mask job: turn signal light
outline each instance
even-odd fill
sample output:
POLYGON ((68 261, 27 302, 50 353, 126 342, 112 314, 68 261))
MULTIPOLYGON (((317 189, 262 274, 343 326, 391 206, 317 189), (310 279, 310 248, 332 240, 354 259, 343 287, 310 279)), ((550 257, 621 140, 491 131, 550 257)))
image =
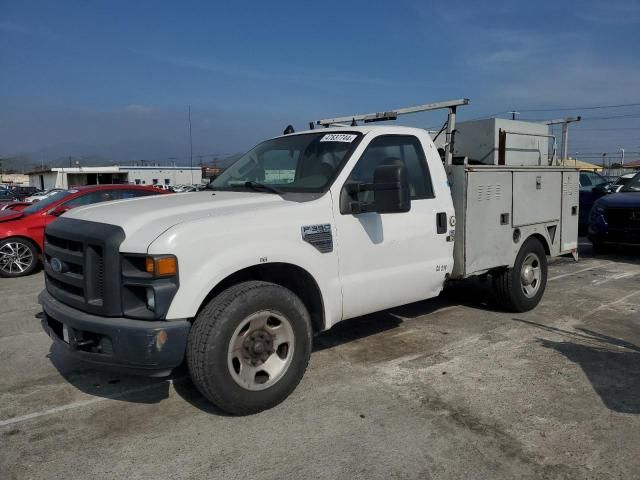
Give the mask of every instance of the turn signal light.
POLYGON ((146 271, 156 277, 166 277, 175 276, 177 273, 177 259, 173 256, 156 256, 152 257, 147 257, 145 263, 146 271))

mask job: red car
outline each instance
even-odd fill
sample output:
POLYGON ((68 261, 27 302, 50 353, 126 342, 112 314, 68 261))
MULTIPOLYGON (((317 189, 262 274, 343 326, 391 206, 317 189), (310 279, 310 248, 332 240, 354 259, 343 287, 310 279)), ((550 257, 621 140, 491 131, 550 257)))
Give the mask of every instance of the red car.
POLYGON ((169 191, 161 190, 149 186, 127 185, 94 185, 70 189, 19 210, 10 208, 0 211, 0 277, 18 277, 30 274, 37 268, 40 256, 43 249, 45 227, 66 211, 75 207, 106 201, 119 200, 144 196, 170 193, 169 191))

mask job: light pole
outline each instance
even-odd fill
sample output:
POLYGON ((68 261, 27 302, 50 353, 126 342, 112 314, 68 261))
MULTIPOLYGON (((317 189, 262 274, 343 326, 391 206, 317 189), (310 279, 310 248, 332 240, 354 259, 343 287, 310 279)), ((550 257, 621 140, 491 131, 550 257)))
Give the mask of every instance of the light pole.
POLYGON ((625 152, 624 148, 621 147, 619 150, 621 151, 621 169, 624 169, 625 152))

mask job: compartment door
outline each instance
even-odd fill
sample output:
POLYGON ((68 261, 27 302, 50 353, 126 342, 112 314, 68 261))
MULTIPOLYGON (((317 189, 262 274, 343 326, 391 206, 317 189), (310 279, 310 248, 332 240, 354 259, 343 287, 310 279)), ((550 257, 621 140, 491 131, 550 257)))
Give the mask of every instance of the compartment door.
POLYGON ((541 223, 559 222, 561 215, 561 197, 562 181, 561 172, 526 171, 528 172, 513 172, 513 226, 516 227, 541 223))
POLYGON ((566 252, 577 248, 578 242, 578 227, 579 205, 579 173, 577 172, 562 172, 562 203, 561 226, 561 244, 560 246, 561 252, 566 252))

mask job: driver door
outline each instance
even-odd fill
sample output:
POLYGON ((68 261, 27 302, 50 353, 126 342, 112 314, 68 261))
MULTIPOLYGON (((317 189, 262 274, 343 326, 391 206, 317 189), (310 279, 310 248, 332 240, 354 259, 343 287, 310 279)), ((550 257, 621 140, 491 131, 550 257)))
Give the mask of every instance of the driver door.
MULTIPOLYGON (((372 182, 375 168, 379 165, 405 165, 408 171, 412 206, 408 212, 383 214, 372 212, 357 214, 336 212, 337 240, 343 296, 343 318, 345 319, 436 296, 441 290, 446 272, 452 268, 451 243, 447 242, 447 233, 438 233, 436 214, 449 211, 440 198, 435 197, 427 162, 421 143, 417 137, 409 135, 381 135, 372 140, 353 169, 347 181, 372 182)), ((359 200, 369 203, 373 202, 373 191, 358 192, 359 200)), ((343 188, 341 195, 347 195, 343 188)))

